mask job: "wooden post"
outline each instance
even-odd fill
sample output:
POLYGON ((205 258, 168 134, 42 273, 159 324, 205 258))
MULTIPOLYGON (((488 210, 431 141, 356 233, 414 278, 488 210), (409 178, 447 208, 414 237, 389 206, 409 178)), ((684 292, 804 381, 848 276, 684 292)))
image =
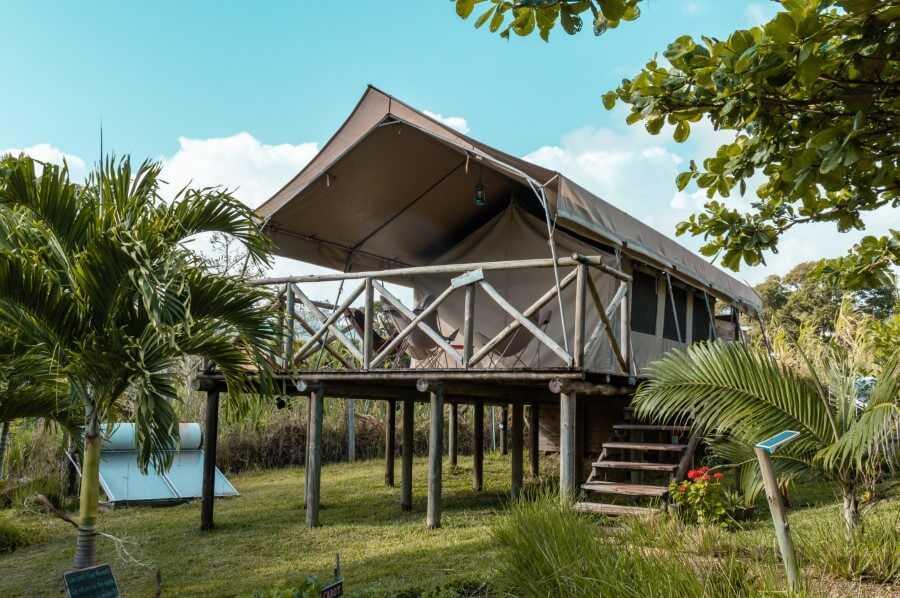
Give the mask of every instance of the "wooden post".
POLYGON ((776 536, 785 568, 789 586, 792 591, 798 590, 800 582, 799 575, 799 570, 796 558, 785 507, 779 490, 775 473, 768 453, 765 449, 755 446, 754 450, 760 465, 761 474, 775 529, 776 536))
POLYGON ((475 295, 476 287, 470 284, 466 288, 465 293, 463 339, 463 366, 468 369, 472 356, 474 347, 474 315, 475 295))
POLYGON ((385 441, 385 485, 391 487, 395 486, 395 457, 396 449, 395 445, 396 439, 396 400, 390 400, 386 402, 385 441))
POLYGON ((286 290, 285 336, 284 341, 284 369, 290 369, 293 365, 293 347, 295 324, 295 297, 292 284, 288 283, 286 290))
POLYGON ((539 405, 535 403, 530 406, 530 421, 531 426, 530 443, 530 464, 532 477, 535 479, 539 478, 539 415, 539 405))
POLYGON ((355 461, 356 440, 355 435, 356 430, 355 423, 355 400, 345 398, 347 435, 347 458, 349 462, 355 461))
POLYGON ((585 329, 585 310, 588 269, 586 264, 581 263, 577 267, 575 309, 573 352, 574 368, 582 368, 584 365, 585 329))
POLYGON ((513 499, 517 498, 521 495, 523 483, 523 462, 524 440, 524 406, 522 402, 518 401, 513 403, 512 408, 512 419, 511 438, 512 442, 511 471, 512 478, 511 487, 511 493, 513 499))
POLYGON ((632 363, 631 354, 631 300, 632 294, 631 292, 632 282, 625 282, 626 286, 626 292, 620 304, 620 346, 627 368, 625 374, 631 376, 634 367, 632 363))
POLYGON ((577 420, 576 415, 577 395, 573 392, 565 392, 560 394, 560 481, 560 497, 564 503, 575 499, 577 487, 576 482, 576 428, 577 420))
POLYGON ((483 470, 484 448, 484 402, 479 400, 473 405, 473 436, 472 440, 473 444, 473 490, 479 492, 483 490, 483 470))
POLYGON ((413 462, 414 424, 414 403, 412 399, 405 399, 403 403, 402 452, 401 508, 401 509, 409 512, 412 508, 412 484, 413 462))
POLYGON ((426 528, 435 529, 440 527, 441 523, 442 462, 443 410, 443 389, 438 386, 430 390, 430 421, 428 487, 426 528))
POLYGON ((308 484, 306 492, 306 523, 308 527, 318 527, 318 520, 320 501, 321 475, 321 461, 323 414, 323 391, 321 387, 311 391, 310 396, 311 425, 308 434, 308 466, 309 470, 307 478, 308 484))
POLYGON ((456 468, 458 461, 458 406, 455 402, 450 404, 450 414, 448 436, 448 449, 450 460, 450 464, 451 468, 456 468))
POLYGON ((508 449, 507 437, 509 416, 508 415, 508 405, 504 404, 501 409, 500 438, 500 450, 502 455, 507 455, 508 449))
POLYGON ((204 434, 204 451, 202 489, 201 518, 201 530, 212 530, 214 526, 214 507, 216 460, 219 402, 219 391, 209 391, 207 395, 206 414, 204 434))
POLYGON ((364 325, 363 348, 363 369, 370 369, 373 348, 374 302, 374 291, 372 278, 367 277, 365 280, 364 297, 364 325))

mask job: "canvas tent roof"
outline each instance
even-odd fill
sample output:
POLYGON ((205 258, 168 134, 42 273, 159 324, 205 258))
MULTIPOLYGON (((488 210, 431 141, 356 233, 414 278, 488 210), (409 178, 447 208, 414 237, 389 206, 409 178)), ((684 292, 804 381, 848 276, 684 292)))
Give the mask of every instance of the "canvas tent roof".
POLYGON ((542 218, 545 213, 561 227, 594 241, 621 249, 624 253, 753 312, 761 308, 761 300, 752 289, 642 222, 613 206, 558 173, 500 151, 464 135, 370 85, 347 120, 306 167, 258 209, 280 255, 339 270, 369 270, 429 264, 501 212, 513 200, 542 218), (474 190, 479 183, 484 188, 486 203, 479 207, 473 200, 474 190))

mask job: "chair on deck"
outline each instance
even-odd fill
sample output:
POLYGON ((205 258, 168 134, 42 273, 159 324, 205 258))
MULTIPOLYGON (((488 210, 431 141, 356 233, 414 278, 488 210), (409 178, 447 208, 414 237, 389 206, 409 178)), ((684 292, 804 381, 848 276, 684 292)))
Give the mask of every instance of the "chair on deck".
MULTIPOLYGON (((491 368, 495 367, 507 358, 514 357, 514 365, 528 366, 522 360, 522 355, 534 339, 534 335, 522 326, 519 326, 511 336, 505 339, 492 349, 489 355, 491 368)), ((529 317, 530 321, 545 332, 552 318, 552 311, 548 309, 541 312, 536 312, 529 317)), ((480 333, 477 333, 480 346, 486 345, 491 339, 480 333)))
MULTIPOLYGON (((445 354, 442 348, 429 336, 417 326, 407 335, 402 344, 407 354, 424 368, 438 367, 441 359, 445 354)), ((398 334, 411 323, 411 319, 398 310, 390 306, 386 306, 384 310, 396 328, 398 334)), ((434 330, 448 343, 457 334, 458 330, 454 330, 448 336, 442 333, 439 327, 437 309, 425 317, 421 322, 434 330)), ((423 312, 436 298, 432 295, 428 295, 412 311, 415 316, 423 312)))

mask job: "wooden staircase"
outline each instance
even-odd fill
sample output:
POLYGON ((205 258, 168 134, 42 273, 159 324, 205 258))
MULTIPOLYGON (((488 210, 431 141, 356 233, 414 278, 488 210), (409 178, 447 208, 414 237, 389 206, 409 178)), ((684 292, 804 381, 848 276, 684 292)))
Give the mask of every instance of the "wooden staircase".
POLYGON ((660 509, 644 504, 628 504, 638 499, 657 501, 664 506, 667 498, 669 481, 683 479, 692 462, 698 440, 688 438, 689 428, 683 426, 651 425, 631 423, 621 423, 613 426, 612 438, 603 444, 600 458, 592 464, 591 475, 581 487, 587 496, 598 495, 618 502, 581 501, 575 504, 575 510, 606 515, 649 515, 657 513, 660 509))

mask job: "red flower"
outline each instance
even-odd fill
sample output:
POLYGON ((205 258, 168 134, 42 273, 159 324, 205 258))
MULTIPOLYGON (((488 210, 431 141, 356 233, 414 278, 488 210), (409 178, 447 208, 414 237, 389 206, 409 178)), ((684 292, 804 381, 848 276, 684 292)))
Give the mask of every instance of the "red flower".
POLYGON ((692 480, 704 479, 706 475, 710 468, 705 466, 697 469, 691 470, 687 473, 687 477, 692 480))
POLYGON ((713 474, 713 478, 716 480, 721 480, 724 478, 724 474, 720 472, 717 472, 713 474))

